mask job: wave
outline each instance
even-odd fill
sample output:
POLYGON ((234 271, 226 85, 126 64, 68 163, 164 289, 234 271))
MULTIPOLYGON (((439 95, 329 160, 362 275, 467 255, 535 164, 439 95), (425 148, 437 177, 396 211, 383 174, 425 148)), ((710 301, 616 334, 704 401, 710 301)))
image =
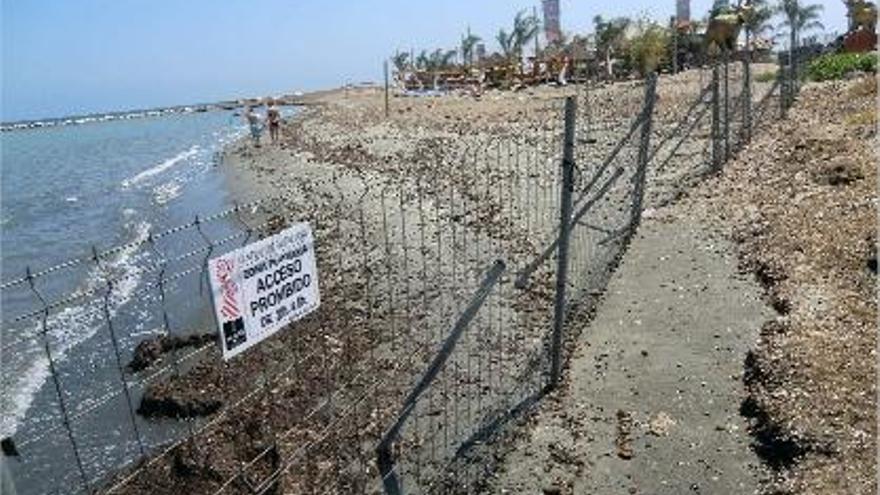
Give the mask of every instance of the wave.
MULTIPOLYGON (((5 352, 1 382, 4 390, 4 400, 0 405, 0 438, 14 435, 33 402, 36 394, 50 376, 49 363, 44 350, 40 324, 38 323, 28 331, 19 332, 8 328, 7 336, 16 336, 20 339, 10 345, 11 352, 5 352)), ((80 305, 68 307, 47 319, 48 336, 53 359, 57 363, 63 360, 72 349, 91 338, 105 325, 103 307, 90 300, 80 305)), ((141 280, 138 262, 144 255, 136 245, 146 240, 152 226, 147 221, 134 225, 133 246, 119 252, 104 266, 104 270, 119 281, 110 297, 109 309, 111 318, 115 316, 118 309, 130 300, 141 280)), ((104 273, 96 269, 88 273, 82 292, 91 291, 105 283, 104 273)))
POLYGON ((188 150, 182 152, 173 157, 168 159, 157 165, 123 181, 121 185, 125 188, 128 188, 144 180, 161 173, 182 161, 192 157, 198 153, 200 149, 200 145, 194 145, 188 150))
POLYGON ((177 181, 174 180, 156 187, 153 189, 154 201, 159 205, 164 205, 181 195, 182 189, 182 185, 177 181))

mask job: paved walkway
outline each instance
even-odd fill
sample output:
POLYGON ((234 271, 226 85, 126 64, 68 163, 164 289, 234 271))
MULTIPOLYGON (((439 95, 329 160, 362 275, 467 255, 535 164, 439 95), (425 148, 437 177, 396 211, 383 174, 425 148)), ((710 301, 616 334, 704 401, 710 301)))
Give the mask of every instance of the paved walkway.
POLYGON ((558 398, 548 398, 525 437, 507 457, 490 489, 490 493, 661 494, 751 494, 758 488, 760 462, 750 448, 745 421, 738 412, 744 394, 742 380, 744 358, 771 312, 760 300, 761 290, 753 281, 737 273, 734 247, 708 232, 703 223, 692 215, 685 203, 663 209, 659 214, 646 219, 610 283, 593 322, 583 331, 570 367, 569 384, 558 398))

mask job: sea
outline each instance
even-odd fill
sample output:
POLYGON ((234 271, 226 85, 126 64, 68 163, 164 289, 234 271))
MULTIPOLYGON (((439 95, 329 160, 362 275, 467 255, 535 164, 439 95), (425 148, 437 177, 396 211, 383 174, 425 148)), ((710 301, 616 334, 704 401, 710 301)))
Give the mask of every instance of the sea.
MULTIPOLYGON (((35 275, 31 281, 4 288, 0 300, 2 358, 0 362, 0 438, 12 438, 20 455, 6 459, 19 494, 66 493, 100 485, 112 472, 138 458, 143 448, 148 452, 184 434, 181 422, 135 419, 141 442, 135 436, 124 390, 126 384, 136 408, 142 391, 144 376, 127 372, 125 385, 118 370, 128 364, 137 342, 164 332, 169 326, 182 335, 211 329, 210 299, 197 266, 205 262, 202 254, 157 271, 156 264, 243 230, 241 215, 228 216, 153 243, 145 243, 149 236, 224 211, 240 199, 222 165, 222 150, 246 135, 245 125, 236 110, 218 110, 158 113, 129 118, 70 120, 0 132, 0 278, 3 284, 13 284, 29 272, 35 275), (195 275, 164 283, 187 270, 195 275), (70 428, 64 426, 61 411, 66 409, 70 428), (55 305, 81 293, 90 296, 55 305), (100 262, 88 259, 97 251, 100 262)), ((282 115, 291 116, 297 109, 284 106, 282 115)))

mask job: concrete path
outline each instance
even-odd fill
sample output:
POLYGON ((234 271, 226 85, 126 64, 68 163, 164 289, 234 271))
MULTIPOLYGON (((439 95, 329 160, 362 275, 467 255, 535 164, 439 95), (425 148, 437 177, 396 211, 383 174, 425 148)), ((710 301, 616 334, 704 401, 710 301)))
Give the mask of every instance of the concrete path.
POLYGON ((507 457, 491 486, 490 493, 661 494, 752 494, 758 489, 760 462, 750 448, 745 421, 738 412, 744 395, 742 377, 745 355, 756 339, 761 325, 772 313, 761 300, 761 290, 752 280, 737 273, 734 248, 716 235, 712 235, 685 202, 648 215, 613 278, 592 322, 583 331, 569 370, 568 385, 555 397, 548 398, 527 434, 507 457))

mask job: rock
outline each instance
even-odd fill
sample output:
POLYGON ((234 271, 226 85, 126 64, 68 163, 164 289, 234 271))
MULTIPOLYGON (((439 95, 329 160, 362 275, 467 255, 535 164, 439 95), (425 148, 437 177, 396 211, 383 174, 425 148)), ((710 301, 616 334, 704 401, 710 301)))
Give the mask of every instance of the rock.
POLYGON ((828 185, 833 186, 846 185, 864 178, 857 165, 852 159, 844 157, 837 157, 823 163, 813 172, 812 177, 814 182, 821 185, 828 185))
POLYGON ((855 80, 863 78, 867 76, 867 75, 868 74, 863 71, 858 70, 854 70, 848 72, 844 74, 844 79, 847 80, 855 80))
POLYGON ((138 372, 148 368, 160 360, 163 355, 174 350, 190 347, 198 347, 210 343, 216 339, 216 335, 212 333, 210 334, 196 334, 185 336, 171 336, 165 335, 153 337, 142 341, 136 347, 131 361, 128 366, 131 371, 138 372))
POLYGON ((677 424, 666 412, 661 412, 649 421, 649 428, 648 433, 659 437, 668 435, 671 428, 677 424))
POLYGON ((223 477, 217 470, 211 462, 210 457, 201 452, 189 442, 185 442, 174 448, 172 458, 172 468, 174 475, 185 478, 195 478, 208 479, 216 481, 222 481, 223 477))
POLYGON ((545 495, 561 495, 561 490, 559 487, 551 485, 552 486, 546 486, 542 489, 542 493, 545 495))
POLYGON ((158 383, 147 388, 141 399, 140 405, 137 411, 141 416, 152 418, 188 418, 208 416, 218 411, 224 404, 221 400, 214 398, 204 398, 193 395, 185 396, 180 392, 174 390, 169 385, 158 383))
POLYGON ((10 437, 4 437, 0 443, 0 447, 2 447, 2 452, 4 456, 9 457, 18 457, 19 455, 14 440, 10 437))
POLYGON ((135 372, 141 371, 147 368, 160 359, 163 353, 161 340, 164 336, 148 339, 140 342, 135 349, 133 357, 128 366, 129 369, 135 372))
POLYGON ((618 457, 627 460, 632 459, 633 455, 632 440, 631 436, 633 423, 633 418, 631 413, 622 410, 618 410, 616 415, 617 419, 617 438, 616 440, 618 457))

